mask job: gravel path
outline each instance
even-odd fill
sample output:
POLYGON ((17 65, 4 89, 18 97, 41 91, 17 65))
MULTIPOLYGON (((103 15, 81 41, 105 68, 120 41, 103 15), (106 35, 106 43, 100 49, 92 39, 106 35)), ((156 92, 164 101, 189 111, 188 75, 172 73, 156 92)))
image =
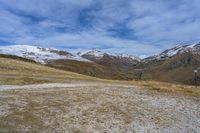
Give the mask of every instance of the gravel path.
POLYGON ((152 133, 200 133, 200 97, 196 97, 156 91, 140 88, 134 86, 97 83, 61 83, 56 83, 54 84, 26 85, 27 86, 0 86, 0 132, 34 132, 55 133, 53 132, 66 133, 70 132, 81 133, 124 133, 152 133))
POLYGON ((79 84, 69 83, 45 83, 43 84, 24 85, 0 85, 0 91, 10 90, 23 89, 27 89, 31 90, 32 88, 32 90, 43 89, 58 88, 65 88, 74 87, 89 86, 93 86, 96 84, 85 84, 81 83, 83 84, 77 83, 79 84))

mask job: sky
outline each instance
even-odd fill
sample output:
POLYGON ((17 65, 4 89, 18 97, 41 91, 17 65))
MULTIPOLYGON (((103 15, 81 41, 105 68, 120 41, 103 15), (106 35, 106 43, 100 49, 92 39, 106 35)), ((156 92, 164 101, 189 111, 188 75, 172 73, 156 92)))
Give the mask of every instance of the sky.
POLYGON ((24 44, 63 49, 68 49, 74 52, 92 49, 94 48, 99 49, 113 53, 124 53, 132 55, 142 56, 151 55, 172 47, 178 44, 183 44, 196 42, 200 41, 200 0, 0 0, 0 46, 15 44, 24 44))

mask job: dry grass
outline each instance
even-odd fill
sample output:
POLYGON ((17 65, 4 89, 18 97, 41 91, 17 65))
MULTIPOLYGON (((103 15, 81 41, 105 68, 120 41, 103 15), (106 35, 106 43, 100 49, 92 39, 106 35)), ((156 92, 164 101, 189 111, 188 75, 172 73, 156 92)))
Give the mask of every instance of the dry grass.
POLYGON ((0 84, 31 84, 36 83, 53 82, 52 80, 54 80, 54 82, 61 82, 68 80, 95 80, 96 78, 83 75, 71 72, 64 71, 52 68, 37 64, 33 63, 16 60, 12 59, 4 58, 0 58, 0 84))
POLYGON ((163 90, 163 92, 178 93, 187 95, 200 96, 200 87, 197 87, 197 88, 193 86, 185 85, 175 84, 163 82, 155 81, 143 81, 139 82, 134 82, 134 84, 136 84, 144 86, 144 88, 152 89, 153 90, 162 92, 163 90))
POLYGON ((0 92, 0 132, 46 132, 50 133, 57 132, 71 132, 78 133, 105 132, 114 133, 131 132, 182 132, 180 133, 189 132, 198 132, 200 129, 199 125, 200 125, 199 121, 200 117, 199 112, 200 101, 199 97, 178 95, 171 93, 162 93, 158 91, 143 89, 132 86, 104 83, 96 83, 96 85, 90 86, 84 86, 64 88, 59 88, 59 87, 48 89, 28 89, 4 91, 0 92))
POLYGON ((184 85, 171 83, 156 81, 151 80, 147 81, 134 81, 136 80, 130 81, 113 80, 98 80, 104 83, 115 84, 119 84, 130 85, 139 86, 143 88, 144 89, 152 90, 162 92, 174 93, 186 95, 199 96, 200 96, 200 86, 197 87, 188 85, 184 85))
POLYGON ((152 89, 158 91, 160 91, 186 94, 189 95, 193 95, 200 96, 200 87, 196 88, 194 86, 190 86, 174 84, 167 83, 163 82, 151 81, 126 81, 112 80, 108 80, 100 79, 75 73, 71 72, 64 71, 40 65, 33 63, 16 60, 12 59, 4 58, 0 58, 0 84, 4 85, 6 84, 13 85, 34 84, 40 83, 57 82, 70 82, 73 80, 77 81, 78 80, 82 81, 81 80, 85 81, 85 80, 93 82, 93 81, 97 81, 105 83, 114 84, 120 84, 135 85, 142 86, 146 89, 152 89))
POLYGON ((4 58, 0 58, 0 74, 13 74, 24 75, 43 76, 41 75, 50 76, 64 77, 75 78, 80 78, 78 79, 85 78, 91 78, 88 76, 86 76, 78 74, 71 72, 62 71, 57 69, 49 68, 51 67, 46 67, 42 65, 20 61, 4 58))
POLYGON ((87 85, 91 83, 96 84, 91 86, 65 87, 61 87, 61 83, 57 87, 44 89, 38 88, 34 89, 28 88, 25 89, 0 91, 0 132, 72 132, 76 133, 103 132, 115 133, 130 132, 181 132, 196 132, 200 131, 200 113, 200 88, 196 88, 192 86, 179 85, 153 81, 127 81, 107 80, 99 79, 70 72, 55 69, 32 63, 14 60, 10 59, 0 58, 0 84, 11 84, 15 85, 32 84, 51 82, 71 82, 75 83, 79 82, 87 85))
POLYGON ((41 79, 34 78, 23 76, 25 77, 13 76, 15 77, 11 77, 7 78, 9 77, 0 78, 0 85, 19 85, 34 84, 48 83, 50 82, 49 80, 41 79))

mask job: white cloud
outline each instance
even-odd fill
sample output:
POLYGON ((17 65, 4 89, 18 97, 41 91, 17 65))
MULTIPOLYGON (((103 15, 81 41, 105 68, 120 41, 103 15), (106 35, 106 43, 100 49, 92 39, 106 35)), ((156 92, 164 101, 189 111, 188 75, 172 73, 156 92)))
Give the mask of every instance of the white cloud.
POLYGON ((162 0, 155 0, 151 1, 145 0, 84 0, 35 0, 28 1, 26 0, 19 0, 13 4, 13 0, 2 0, 0 3, 0 40, 16 43, 24 43, 41 45, 45 47, 62 47, 82 49, 101 48, 108 51, 130 53, 139 55, 148 54, 152 54, 154 53, 170 47, 177 43, 181 43, 194 41, 198 41, 200 38, 200 14, 199 16, 200 8, 200 4, 199 0, 190 0, 192 1, 184 0, 179 1, 169 0, 168 1, 162 0), (119 33, 116 31, 117 36, 113 36, 113 31, 109 29, 122 29, 125 27, 130 33, 119 33), (124 37, 124 34, 128 34, 128 38, 124 37))

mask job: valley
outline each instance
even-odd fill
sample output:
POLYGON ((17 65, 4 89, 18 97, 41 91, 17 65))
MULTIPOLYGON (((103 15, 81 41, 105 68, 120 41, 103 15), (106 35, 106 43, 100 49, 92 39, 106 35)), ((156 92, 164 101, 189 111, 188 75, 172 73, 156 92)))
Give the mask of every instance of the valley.
MULTIPOLYGON (((147 57, 142 59, 136 56, 130 55, 118 54, 114 54, 108 53, 95 49, 90 50, 85 52, 78 52, 77 54, 73 54, 65 50, 61 50, 50 48, 45 48, 33 46, 23 45, 13 45, 5 47, 0 47, 0 57, 16 58, 20 59, 24 61, 34 62, 42 65, 66 71, 69 71, 85 75, 103 79, 118 80, 155 80, 165 82, 180 84, 191 85, 195 85, 193 70, 200 66, 200 43, 193 43, 195 44, 178 45, 175 47, 166 50, 156 55, 147 57)), ((200 82, 198 79, 198 85, 200 82)), ((198 77, 200 76, 198 72, 198 77)))
POLYGON ((0 133, 200 133, 200 13, 200 0, 95 0, 0 0, 0 133))
MULTIPOLYGON (((139 132, 148 133, 149 131, 156 132, 198 132, 200 129, 199 123, 200 115, 200 88, 195 88, 195 87, 148 80, 133 80, 129 81, 123 80, 114 80, 102 79, 95 77, 87 76, 68 71, 54 68, 48 66, 29 59, 11 55, 1 55, 0 60, 0 132, 55 132, 73 132, 77 133, 88 132, 109 132, 113 133, 130 132, 139 132)), ((103 71, 103 65, 94 64, 99 70, 103 71)), ((76 64, 81 62, 71 60, 70 64, 64 64, 65 67, 72 63, 76 64)), ((55 64, 61 66, 63 62, 58 60, 55 64)), ((83 68, 84 64, 80 64, 79 69, 83 68)), ((85 62, 88 63, 95 63, 93 62, 85 62)))

